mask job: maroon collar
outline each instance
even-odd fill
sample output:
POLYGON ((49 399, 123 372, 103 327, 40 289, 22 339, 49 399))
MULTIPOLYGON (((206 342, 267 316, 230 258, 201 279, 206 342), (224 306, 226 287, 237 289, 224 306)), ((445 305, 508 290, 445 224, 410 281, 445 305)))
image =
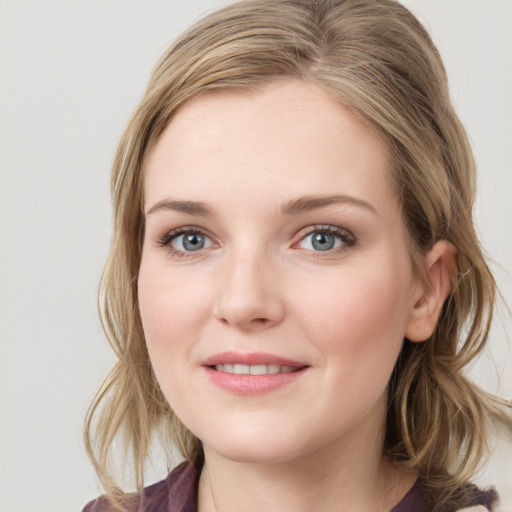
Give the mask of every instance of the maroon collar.
POLYGON ((196 468, 195 464, 184 462, 175 468, 169 475, 167 479, 168 500, 166 508, 161 510, 155 508, 153 512, 197 512, 197 492, 199 476, 199 472, 196 468))

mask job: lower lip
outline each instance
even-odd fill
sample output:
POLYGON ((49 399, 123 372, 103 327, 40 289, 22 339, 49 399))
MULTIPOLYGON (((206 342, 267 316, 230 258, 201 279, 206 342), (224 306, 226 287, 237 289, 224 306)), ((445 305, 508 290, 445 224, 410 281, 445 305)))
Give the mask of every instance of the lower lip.
POLYGON ((255 395, 269 392, 295 382, 303 376, 309 367, 305 367, 290 373, 282 373, 259 375, 235 374, 215 370, 210 367, 205 367, 210 380, 218 387, 229 392, 241 395, 255 395))

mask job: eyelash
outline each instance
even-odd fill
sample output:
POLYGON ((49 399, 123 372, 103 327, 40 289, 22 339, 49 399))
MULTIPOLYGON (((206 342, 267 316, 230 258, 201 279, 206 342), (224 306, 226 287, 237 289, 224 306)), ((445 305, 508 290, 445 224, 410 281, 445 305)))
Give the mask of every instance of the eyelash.
POLYGON ((201 228, 193 226, 189 226, 187 227, 183 227, 172 230, 166 233, 157 240, 157 245, 161 247, 167 247, 170 254, 175 257, 188 258, 192 257, 194 251, 182 251, 174 249, 171 245, 171 242, 177 238, 182 235, 193 234, 199 234, 211 239, 201 228))
MULTIPOLYGON (((335 226, 325 225, 315 225, 304 229, 298 234, 299 240, 292 246, 295 247, 309 236, 313 234, 322 234, 333 235, 342 242, 342 246, 337 248, 325 251, 314 251, 307 249, 303 249, 311 253, 314 257, 321 258, 323 252, 327 255, 331 255, 348 250, 356 245, 357 241, 353 234, 346 230, 335 226)), ((194 257, 194 251, 183 251, 172 248, 171 242, 180 236, 190 234, 199 234, 211 239, 202 228, 191 226, 186 227, 181 227, 170 231, 158 238, 157 245, 161 247, 167 247, 171 256, 182 258, 189 258, 194 257)), ((201 252, 201 249, 196 252, 201 252)))
MULTIPOLYGON (((342 246, 325 251, 312 251, 312 257, 321 258, 325 253, 325 256, 331 256, 334 254, 338 254, 356 246, 357 241, 353 234, 347 230, 339 227, 328 225, 314 225, 299 232, 299 241, 294 244, 294 247, 304 240, 309 236, 313 234, 318 234, 331 235, 339 239, 342 243, 342 246)), ((310 251, 312 250, 304 249, 310 251)))

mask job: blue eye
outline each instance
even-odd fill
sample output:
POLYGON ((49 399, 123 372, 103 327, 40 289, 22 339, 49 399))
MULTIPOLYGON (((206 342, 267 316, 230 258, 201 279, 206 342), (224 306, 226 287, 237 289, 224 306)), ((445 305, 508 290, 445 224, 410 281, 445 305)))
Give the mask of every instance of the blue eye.
POLYGON ((207 248, 211 246, 211 240, 205 235, 199 232, 188 232, 177 235, 179 236, 174 235, 170 242, 171 247, 177 251, 188 252, 192 252, 207 248))
POLYGON ((325 252, 340 248, 344 246, 350 246, 354 245, 355 241, 352 235, 348 232, 340 228, 329 226, 324 227, 317 227, 301 239, 297 246, 303 249, 319 252, 325 252))
POLYGON ((179 256, 186 256, 192 253, 207 249, 214 245, 214 241, 200 230, 200 229, 193 227, 185 227, 176 229, 166 233, 162 237, 157 240, 158 245, 162 247, 167 247, 172 255, 179 256))

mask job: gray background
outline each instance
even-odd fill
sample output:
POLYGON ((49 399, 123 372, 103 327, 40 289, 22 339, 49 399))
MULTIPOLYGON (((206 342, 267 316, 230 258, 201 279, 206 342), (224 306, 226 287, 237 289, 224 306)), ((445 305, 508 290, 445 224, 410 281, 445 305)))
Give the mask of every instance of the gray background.
MULTIPOLYGON (((101 491, 82 447, 82 424, 87 405, 114 361, 97 320, 96 293, 110 238, 109 169, 116 144, 129 116, 142 92, 151 69, 168 42, 204 13, 225 2, 213 0, 176 1, 168 0, 0 0, 0 449, 0 510, 4 512, 76 511, 101 491)), ((439 46, 449 72, 455 103, 472 139, 480 171, 480 186, 477 204, 479 232, 487 248, 506 301, 512 301, 512 1, 508 0, 410 0, 404 2, 427 24, 439 46)), ((480 383, 490 390, 512 396, 510 318, 503 308, 492 335, 492 346, 472 371, 480 383)), ((503 510, 512 510, 512 449, 509 443, 502 443, 477 482, 497 484, 503 496, 503 510)), ((164 470, 157 462, 150 472, 149 479, 163 478, 164 470)))

